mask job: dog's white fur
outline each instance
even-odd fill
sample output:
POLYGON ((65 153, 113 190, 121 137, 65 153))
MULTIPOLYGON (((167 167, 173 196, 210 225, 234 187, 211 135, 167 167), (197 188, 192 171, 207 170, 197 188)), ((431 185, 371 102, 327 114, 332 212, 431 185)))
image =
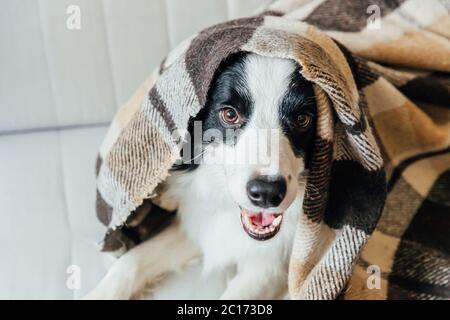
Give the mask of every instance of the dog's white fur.
MULTIPOLYGON (((295 157, 287 138, 281 134, 279 138, 279 154, 264 164, 202 164, 195 170, 188 173, 176 172, 166 180, 167 188, 162 200, 178 207, 178 214, 175 222, 155 237, 139 245, 119 258, 102 281, 86 298, 93 299, 128 299, 138 294, 148 284, 153 282, 164 273, 181 269, 187 262, 196 257, 202 257, 203 273, 226 272, 233 275, 221 297, 223 299, 266 299, 277 298, 286 292, 288 264, 297 220, 301 210, 305 186, 299 178, 304 168, 303 159, 295 157), (280 232, 274 237, 266 241, 258 241, 249 237, 242 228, 240 220, 240 207, 257 210, 248 200, 245 187, 250 176, 257 174, 267 174, 268 172, 283 175, 288 181, 286 197, 277 208, 273 208, 273 212, 284 212, 280 232)), ((222 144, 206 149, 204 154, 214 158, 219 147, 222 153, 241 153, 247 150, 249 143, 254 145, 254 135, 249 134, 250 129, 280 129, 278 110, 284 91, 288 90, 289 78, 295 67, 294 63, 288 60, 250 55, 246 59, 245 69, 246 79, 254 101, 254 113, 235 146, 229 146, 222 144)))

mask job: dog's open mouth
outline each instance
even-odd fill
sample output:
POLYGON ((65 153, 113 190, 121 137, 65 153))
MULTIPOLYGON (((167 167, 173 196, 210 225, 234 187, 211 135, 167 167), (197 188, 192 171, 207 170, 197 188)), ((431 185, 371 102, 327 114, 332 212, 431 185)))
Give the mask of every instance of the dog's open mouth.
POLYGON ((241 211, 241 221, 244 229, 249 236, 256 240, 262 241, 267 240, 275 236, 278 232, 280 228, 282 220, 282 213, 257 212, 253 212, 242 208, 241 211))

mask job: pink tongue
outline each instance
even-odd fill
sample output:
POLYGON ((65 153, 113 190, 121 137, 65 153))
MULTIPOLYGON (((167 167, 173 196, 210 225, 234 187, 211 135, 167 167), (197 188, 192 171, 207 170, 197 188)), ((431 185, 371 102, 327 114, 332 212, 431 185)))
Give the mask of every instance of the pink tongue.
POLYGON ((267 226, 271 225, 273 221, 276 217, 276 215, 271 213, 250 212, 249 212, 248 211, 248 216, 252 219, 252 223, 258 226, 264 227, 267 226))

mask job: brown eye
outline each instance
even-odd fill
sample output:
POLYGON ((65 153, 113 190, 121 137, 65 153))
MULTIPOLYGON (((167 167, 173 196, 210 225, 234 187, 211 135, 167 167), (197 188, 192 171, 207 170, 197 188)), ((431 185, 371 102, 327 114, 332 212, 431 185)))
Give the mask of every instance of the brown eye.
POLYGON ((222 109, 221 108, 220 113, 221 118, 226 124, 230 124, 234 125, 239 124, 240 120, 240 117, 236 110, 230 107, 226 107, 222 109))
POLYGON ((296 127, 303 129, 307 129, 312 123, 312 117, 306 114, 302 114, 297 117, 296 127))

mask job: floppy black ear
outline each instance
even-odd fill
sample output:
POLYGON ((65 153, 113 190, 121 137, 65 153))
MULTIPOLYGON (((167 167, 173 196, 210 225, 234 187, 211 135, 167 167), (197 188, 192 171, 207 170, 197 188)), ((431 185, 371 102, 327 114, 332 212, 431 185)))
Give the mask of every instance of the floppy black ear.
POLYGON ((103 243, 102 251, 115 252, 119 255, 152 237, 158 233, 171 223, 176 215, 176 211, 172 211, 166 210, 146 199, 138 208, 132 212, 128 218, 126 223, 115 230, 109 229, 105 237, 103 243))
POLYGON ((363 167, 360 163, 350 160, 333 161, 331 172, 329 192, 329 199, 324 218, 325 223, 334 229, 340 229, 345 225, 350 226, 363 231, 367 234, 371 234, 377 223, 384 206, 386 195, 386 180, 384 170, 381 168, 377 170, 370 171, 363 167))

